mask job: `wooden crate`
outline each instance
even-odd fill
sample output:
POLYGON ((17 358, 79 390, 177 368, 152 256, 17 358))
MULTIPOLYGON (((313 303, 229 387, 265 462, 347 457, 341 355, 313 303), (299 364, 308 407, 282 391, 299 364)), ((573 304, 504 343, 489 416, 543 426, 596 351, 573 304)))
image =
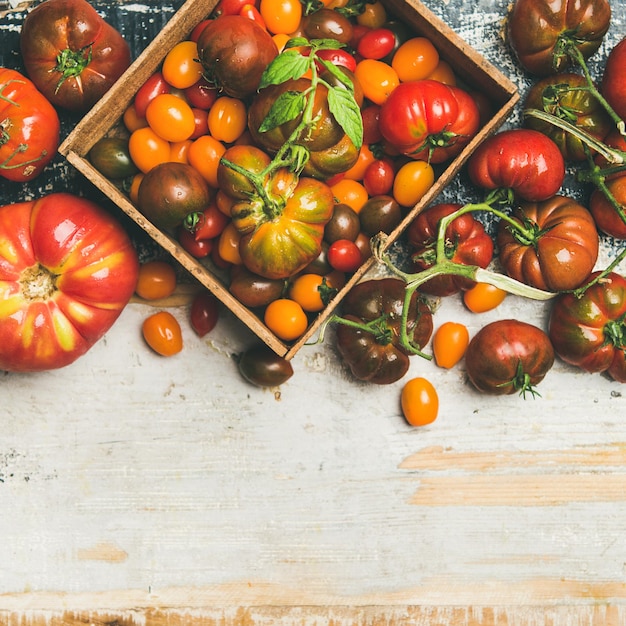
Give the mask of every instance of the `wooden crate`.
MULTIPOLYGON (((217 0, 211 0, 207 3, 196 0, 187 0, 153 41, 102 99, 78 124, 59 148, 68 161, 87 178, 212 293, 276 353, 288 359, 292 358, 301 347, 312 339, 348 291, 359 281, 375 262, 372 257, 352 276, 324 310, 313 319, 304 335, 293 343, 285 343, 269 330, 257 315, 238 301, 230 292, 226 283, 209 261, 195 259, 183 249, 173 237, 157 228, 141 214, 125 194, 112 182, 108 180, 93 167, 87 157, 89 150, 102 137, 116 132, 122 125, 121 116, 140 87, 160 65, 167 52, 177 43, 187 37, 196 24, 210 13, 217 0)), ((509 115, 519 98, 515 85, 467 44, 418 0, 384 0, 388 13, 410 25, 415 33, 426 37, 434 43, 441 56, 454 67, 463 68, 463 86, 483 92, 495 105, 493 116, 465 148, 439 175, 434 185, 416 206, 411 209, 387 240, 387 247, 394 243, 418 212, 431 203, 457 173, 477 145, 499 128, 509 115)))

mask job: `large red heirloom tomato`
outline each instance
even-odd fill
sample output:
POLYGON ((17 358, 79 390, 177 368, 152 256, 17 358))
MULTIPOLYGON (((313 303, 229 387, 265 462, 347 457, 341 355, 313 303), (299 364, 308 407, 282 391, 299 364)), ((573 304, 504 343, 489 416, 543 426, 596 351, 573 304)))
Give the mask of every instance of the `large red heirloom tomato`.
POLYGON ((38 371, 58 368, 70 364, 87 351, 111 327, 134 292, 137 280, 139 264, 135 249, 125 231, 113 217, 92 202, 67 193, 54 193, 35 200, 0 206, 0 369, 8 371, 38 371))

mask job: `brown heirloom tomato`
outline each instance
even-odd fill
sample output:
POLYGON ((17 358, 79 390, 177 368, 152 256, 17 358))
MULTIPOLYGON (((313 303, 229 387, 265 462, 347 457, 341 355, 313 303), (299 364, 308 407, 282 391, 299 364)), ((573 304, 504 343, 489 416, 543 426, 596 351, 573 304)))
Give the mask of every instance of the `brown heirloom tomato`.
POLYGON ((551 291, 562 291, 576 288, 586 280, 593 269, 598 256, 599 240, 595 223, 589 211, 573 199, 566 196, 558 195, 539 203, 520 203, 509 216, 519 225, 519 229, 502 219, 499 224, 497 239, 500 260, 507 274, 516 279, 539 289, 551 291))
MULTIPOLYGON (((409 369, 410 354, 400 343, 401 322, 405 295, 405 282, 396 278, 365 280, 352 288, 342 302, 342 316, 345 320, 359 324, 369 324, 370 331, 340 323, 336 327, 337 347, 342 358, 357 379, 377 384, 390 384, 402 378, 409 369)), ((416 346, 423 347, 429 341, 433 330, 432 314, 427 304, 420 294, 416 290, 410 301, 407 320, 407 332, 416 346)))
POLYGON ((203 212, 208 206, 211 200, 211 191, 206 181, 196 169, 186 163, 166 162, 153 167, 143 178, 140 184, 138 192, 138 208, 157 227, 166 230, 170 230, 180 225, 188 215, 203 212))
MULTIPOLYGON (((610 273, 586 289, 581 297, 573 293, 560 294, 555 300, 552 307, 549 324, 549 335, 557 354, 563 361, 591 373, 606 372, 616 380, 624 383, 624 351, 626 347, 626 279, 619 274, 610 273)), ((598 275, 596 271, 590 278, 594 278, 598 275)))
POLYGON ((46 0, 35 7, 26 17, 22 25, 20 41, 22 55, 28 75, 52 104, 71 111, 84 112, 97 102, 129 66, 131 61, 130 48, 119 32, 104 20, 86 0, 46 0))
POLYGON ((289 361, 273 352, 269 347, 264 344, 259 344, 251 347, 247 349, 239 356, 238 363, 239 372, 245 380, 254 385, 262 387, 276 387, 288 381, 293 375, 294 371, 292 366, 289 361))
MULTIPOLYGON (((588 91, 586 79, 581 74, 565 73, 543 78, 531 86, 523 106, 527 109, 537 109, 554 115, 582 129, 600 141, 605 138, 613 127, 613 123, 599 101, 588 91)), ((582 161, 586 159, 585 144, 571 133, 563 130, 550 123, 528 116, 524 122, 525 126, 539 131, 547 135, 556 143, 565 159, 571 161, 582 161)))
POLYGON ((197 42, 199 59, 203 66, 207 80, 225 93, 236 98, 244 99, 252 95, 258 88, 262 74, 267 66, 278 54, 278 49, 269 33, 250 19, 237 15, 224 15, 210 21, 202 31, 197 42))
POLYGON ((106 212, 87 200, 65 193, 54 193, 36 200, 0 207, 0 237, 4 243, 0 256, 0 369, 11 371, 38 371, 58 368, 70 364, 87 351, 111 327, 134 292, 139 268, 137 256, 130 240, 121 226, 106 212))
POLYGON ((608 0, 563 0, 556 2, 548 2, 541 0, 516 0, 508 17, 508 33, 509 41, 521 65, 532 74, 544 76, 561 72, 572 66, 572 60, 567 51, 567 45, 577 48, 585 59, 591 57, 599 48, 610 24, 611 10, 608 0))
MULTIPOLYGON (((484 226, 469 212, 454 219, 447 228, 445 235, 445 252, 448 259, 454 262, 486 268, 492 260, 494 248, 492 237, 485 231, 484 226)), ((440 220, 461 208, 461 204, 436 204, 424 210, 412 221, 407 230, 407 239, 412 251, 411 258, 416 271, 427 269, 435 263, 435 252, 440 220)), ((447 296, 472 287, 475 283, 467 278, 449 275, 441 275, 430 279, 421 286, 421 290, 425 293, 438 296, 447 296)))
POLYGON ((528 323, 513 319, 494 321, 483 327, 471 340, 465 354, 465 361, 468 377, 477 390, 492 395, 509 395, 517 392, 524 397, 527 391, 535 395, 534 386, 541 382, 554 363, 554 350, 547 334, 539 328, 528 323))
POLYGON ((56 111, 46 98, 39 92, 31 81, 15 70, 0 67, 0 176, 15 182, 25 182, 38 176, 56 154, 59 144, 60 122, 56 111))

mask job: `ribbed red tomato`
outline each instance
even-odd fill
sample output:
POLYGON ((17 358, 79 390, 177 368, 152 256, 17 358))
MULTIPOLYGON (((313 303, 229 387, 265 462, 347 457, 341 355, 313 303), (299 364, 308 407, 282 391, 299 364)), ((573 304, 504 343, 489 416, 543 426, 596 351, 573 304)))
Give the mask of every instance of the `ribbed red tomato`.
POLYGON ((0 238, 4 243, 0 252, 0 369, 8 371, 37 371, 53 369, 68 365, 86 352, 111 327, 134 292, 139 268, 137 255, 130 239, 119 223, 107 212, 88 200, 66 193, 54 193, 35 200, 0 207, 0 238))

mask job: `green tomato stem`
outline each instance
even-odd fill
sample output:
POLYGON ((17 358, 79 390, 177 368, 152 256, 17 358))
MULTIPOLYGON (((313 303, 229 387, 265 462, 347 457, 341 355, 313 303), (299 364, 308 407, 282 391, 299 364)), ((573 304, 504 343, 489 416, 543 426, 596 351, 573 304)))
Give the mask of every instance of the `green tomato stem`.
POLYGON ((566 52, 570 57, 582 70, 587 82, 588 90, 597 100, 606 111, 617 127, 621 135, 626 136, 626 127, 625 123, 615 111, 596 87, 587 65, 586 60, 574 41, 570 39, 565 45, 566 52))
POLYGON ((609 163, 620 165, 626 163, 626 153, 620 150, 611 148, 582 129, 552 114, 536 109, 525 109, 522 113, 524 117, 532 117, 551 124, 569 133, 577 138, 584 144, 603 156, 609 163))

